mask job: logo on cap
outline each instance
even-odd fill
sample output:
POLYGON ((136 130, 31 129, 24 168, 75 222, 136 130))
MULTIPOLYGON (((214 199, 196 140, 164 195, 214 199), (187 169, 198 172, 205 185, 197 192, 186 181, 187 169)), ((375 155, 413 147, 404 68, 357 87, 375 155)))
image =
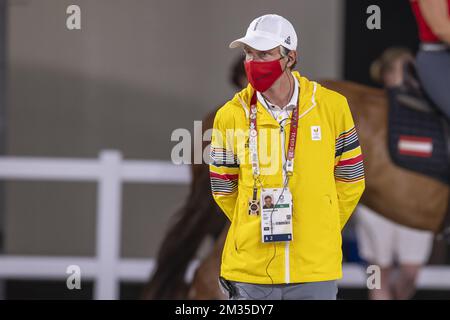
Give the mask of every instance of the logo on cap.
POLYGON ((286 44, 290 45, 291 43, 290 36, 288 36, 285 41, 286 44))

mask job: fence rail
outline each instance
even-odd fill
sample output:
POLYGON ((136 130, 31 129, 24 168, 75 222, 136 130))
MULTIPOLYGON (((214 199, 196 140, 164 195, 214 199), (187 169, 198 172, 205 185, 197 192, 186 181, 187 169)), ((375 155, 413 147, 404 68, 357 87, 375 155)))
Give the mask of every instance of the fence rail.
MULTIPOLYGON (((119 281, 146 281, 154 267, 154 261, 150 259, 125 259, 120 257, 121 236, 120 231, 122 192, 123 182, 145 183, 186 184, 190 182, 190 172, 188 166, 177 166, 165 161, 150 161, 124 160, 120 152, 113 150, 101 151, 98 159, 37 158, 31 157, 0 157, 0 180, 24 180, 93 181, 98 183, 97 204, 96 257, 60 257, 0 255, 0 278, 7 279, 66 279, 66 268, 71 265, 80 265, 82 279, 90 279, 94 281, 94 299, 119 299, 119 281)), ((450 267, 427 266, 421 273, 418 282, 418 288, 450 289, 450 267)), ((367 275, 361 266, 352 264, 344 264, 344 276, 339 285, 345 287, 365 287, 367 275)), ((187 281, 191 279, 198 261, 192 261, 186 276, 187 281)))
POLYGON ((97 202, 96 257, 90 258, 76 257, 78 258, 30 257, 0 256, 0 277, 18 277, 22 276, 38 278, 43 275, 66 276, 65 271, 68 265, 80 265, 83 275, 91 276, 95 280, 94 291, 94 299, 117 299, 119 295, 119 276, 125 274, 128 266, 131 278, 137 271, 146 270, 145 266, 132 260, 126 260, 120 259, 120 249, 121 237, 120 230, 122 195, 122 186, 123 182, 146 183, 168 183, 185 184, 190 181, 189 170, 186 166, 176 166, 166 161, 149 161, 123 160, 121 152, 113 150, 107 150, 100 152, 98 159, 37 158, 29 157, 0 157, 0 179, 9 180, 46 180, 69 181, 93 181, 98 183, 97 202))

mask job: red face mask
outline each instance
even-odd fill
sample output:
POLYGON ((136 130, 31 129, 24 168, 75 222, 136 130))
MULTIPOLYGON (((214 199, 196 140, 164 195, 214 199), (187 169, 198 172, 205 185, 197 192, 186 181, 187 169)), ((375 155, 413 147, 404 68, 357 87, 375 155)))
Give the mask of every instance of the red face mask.
POLYGON ((271 61, 245 61, 244 64, 248 80, 255 90, 260 92, 264 92, 269 89, 278 78, 282 75, 283 71, 280 64, 279 60, 284 57, 280 57, 282 58, 271 61))

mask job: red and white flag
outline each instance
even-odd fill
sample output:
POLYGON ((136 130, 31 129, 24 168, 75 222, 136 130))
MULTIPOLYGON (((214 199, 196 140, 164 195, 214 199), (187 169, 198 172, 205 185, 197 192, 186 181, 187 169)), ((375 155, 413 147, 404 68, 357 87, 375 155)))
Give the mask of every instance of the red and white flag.
POLYGON ((414 156, 419 157, 431 157, 433 148, 432 138, 426 137, 413 136, 405 135, 400 135, 398 143, 398 148, 399 154, 414 156))

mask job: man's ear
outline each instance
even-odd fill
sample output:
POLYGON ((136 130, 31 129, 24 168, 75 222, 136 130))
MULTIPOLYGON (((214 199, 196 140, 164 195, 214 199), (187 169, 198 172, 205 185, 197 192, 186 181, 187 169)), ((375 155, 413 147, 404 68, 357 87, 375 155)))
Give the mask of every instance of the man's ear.
POLYGON ((294 51, 290 51, 288 54, 288 67, 291 68, 294 64, 296 60, 296 52, 294 51))

